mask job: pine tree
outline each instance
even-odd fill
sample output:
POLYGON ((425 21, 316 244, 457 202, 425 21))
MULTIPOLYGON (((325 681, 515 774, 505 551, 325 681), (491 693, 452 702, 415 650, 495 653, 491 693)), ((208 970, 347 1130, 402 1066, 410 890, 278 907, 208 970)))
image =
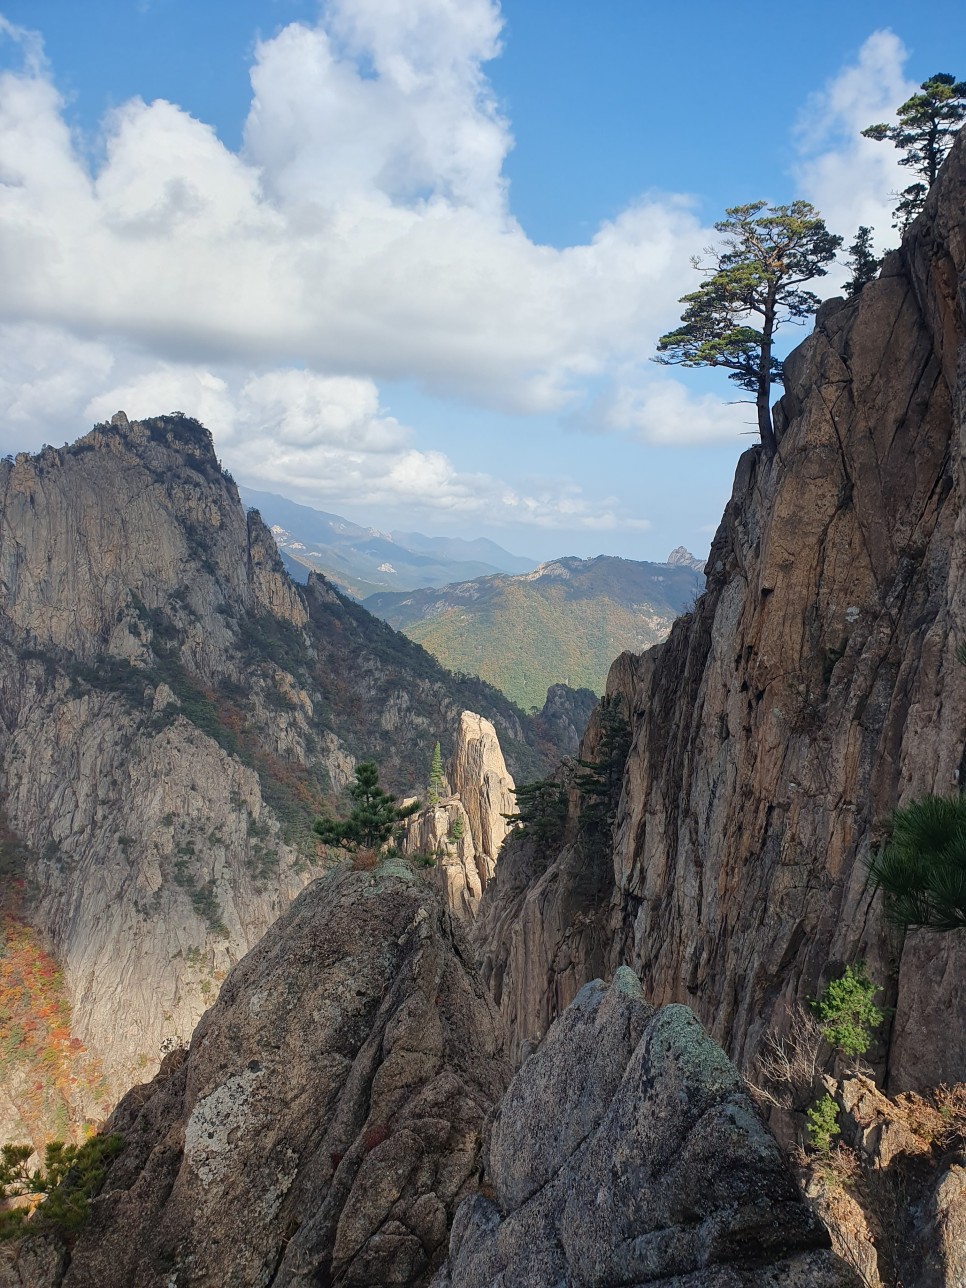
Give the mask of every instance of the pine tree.
POLYGON ((427 802, 430 807, 435 808, 439 805, 444 789, 444 779, 442 767, 441 748, 439 741, 437 741, 433 751, 427 791, 427 802))
POLYGON ((580 768, 574 782, 582 798, 579 820, 579 833, 592 852, 600 853, 609 843, 622 787, 624 770, 631 742, 630 726, 623 713, 621 694, 602 697, 600 708, 601 734, 596 761, 577 760, 580 768))
POLYGON ((552 778, 519 785, 514 790, 516 813, 502 815, 510 823, 519 826, 522 832, 542 852, 547 855, 559 849, 563 841, 567 816, 567 791, 564 783, 552 778))
POLYGON ((846 262, 852 273, 852 278, 844 287, 846 298, 855 298, 867 284, 877 276, 882 260, 874 255, 872 248, 872 237, 873 229, 867 226, 859 226, 856 237, 849 249, 849 257, 846 262))
POLYGON ((900 199, 894 213, 894 226, 904 232, 923 208, 928 191, 937 178, 939 170, 952 145, 953 139, 966 118, 966 82, 958 82, 949 73, 938 73, 921 83, 920 90, 898 108, 896 124, 879 123, 862 130, 863 136, 878 141, 888 141, 904 153, 898 163, 912 170, 920 178, 896 195, 900 199))
POLYGON ((886 917, 901 927, 920 927, 936 931, 948 931, 966 928, 966 795, 948 797, 928 796, 895 811, 890 819, 891 839, 874 857, 868 868, 873 887, 884 891, 886 917))
POLYGON ((420 807, 418 800, 405 807, 396 807, 396 797, 382 790, 378 784, 378 770, 375 762, 361 762, 355 769, 356 782, 348 787, 348 793, 355 804, 348 818, 340 820, 321 817, 315 820, 312 828, 325 844, 352 850, 359 848, 378 849, 388 841, 396 823, 412 816, 420 807))
POLYGON ((782 363, 773 355, 774 333, 786 321, 802 321, 816 310, 820 301, 803 284, 824 275, 843 239, 830 233, 815 208, 805 201, 773 207, 761 201, 727 209, 725 219, 714 226, 725 238, 721 248, 707 248, 712 263, 706 268, 696 256, 692 265, 709 276, 699 288, 680 299, 686 305, 681 326, 659 339, 657 362, 663 365, 726 367, 732 381, 755 395, 759 433, 765 452, 771 457, 777 448, 771 417, 771 386, 782 381, 782 363))

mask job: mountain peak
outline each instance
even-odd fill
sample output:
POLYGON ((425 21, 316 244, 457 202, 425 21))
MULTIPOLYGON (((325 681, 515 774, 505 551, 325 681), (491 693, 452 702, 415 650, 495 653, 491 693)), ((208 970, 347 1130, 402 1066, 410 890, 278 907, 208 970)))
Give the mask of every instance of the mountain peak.
POLYGON ((668 566, 686 566, 700 572, 704 572, 705 562, 696 558, 687 548, 682 545, 673 549, 668 556, 666 562, 668 566))

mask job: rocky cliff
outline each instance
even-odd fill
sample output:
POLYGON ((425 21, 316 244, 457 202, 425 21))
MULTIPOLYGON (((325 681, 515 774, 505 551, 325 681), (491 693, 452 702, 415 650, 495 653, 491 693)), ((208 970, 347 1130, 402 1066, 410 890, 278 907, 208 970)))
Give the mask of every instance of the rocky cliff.
POLYGON ((245 513, 232 480, 219 468, 207 430, 183 416, 130 423, 123 412, 71 446, 0 463, 0 803, 7 829, 0 838, 3 887, 0 983, 4 1001, 1 1041, 10 1052, 0 1084, 0 1137, 40 1139, 85 1115, 98 1117, 124 1088, 156 1068, 161 1051, 186 1040, 232 965, 253 946, 323 859, 311 836, 310 821, 324 799, 334 800, 361 756, 375 757, 390 788, 410 790, 424 779, 435 739, 449 745, 463 708, 481 710, 499 727, 509 759, 531 777, 549 748, 527 718, 485 685, 448 675, 419 648, 313 577, 303 591, 286 577, 270 534, 255 512, 245 513))
MULTIPOLYGON (((775 409, 779 451, 770 462, 757 447, 745 454, 707 566, 708 590, 662 644, 639 657, 624 655, 612 668, 607 691, 622 694, 632 717, 633 741, 614 838, 613 860, 578 932, 571 913, 587 875, 570 846, 533 883, 526 846, 506 855, 484 901, 478 941, 498 998, 515 1027, 516 1048, 539 1034, 601 962, 632 965, 654 1003, 686 1002, 744 1068, 749 1068, 763 1039, 846 963, 864 958, 896 1012, 873 1059, 892 1087, 922 1087, 966 1077, 966 1023, 960 1002, 966 955, 963 934, 896 936, 885 926, 879 902, 866 886, 866 862, 893 808, 927 793, 955 793, 962 785, 966 728, 966 669, 955 657, 966 636, 966 489, 963 354, 966 275, 966 137, 959 138, 918 222, 855 301, 829 300, 818 313, 814 333, 786 361, 785 395, 775 409)), ((583 755, 594 751, 592 726, 583 755)))
POLYGON ((435 859, 435 872, 448 907, 459 918, 472 919, 476 915, 482 895, 494 873, 503 842, 511 827, 506 817, 515 812, 515 783, 507 768, 494 724, 477 714, 466 710, 460 717, 443 793, 437 802, 422 809, 407 822, 402 849, 407 856, 419 856, 428 863, 435 859))
POLYGON ((613 986, 588 985, 514 1080, 500 1054, 502 1021, 472 968, 459 929, 433 888, 396 860, 364 873, 343 869, 312 884, 233 971, 186 1052, 173 1053, 152 1083, 132 1090, 108 1124, 124 1138, 83 1229, 68 1249, 55 1230, 0 1248, 2 1288, 182 1288, 203 1283, 218 1288, 372 1285, 537 1288, 569 1283, 611 1288, 636 1283, 725 1288, 741 1284, 855 1288, 852 1277, 830 1252, 827 1231, 806 1205, 733 1068, 684 1007, 653 1011, 630 971, 619 972, 613 986))

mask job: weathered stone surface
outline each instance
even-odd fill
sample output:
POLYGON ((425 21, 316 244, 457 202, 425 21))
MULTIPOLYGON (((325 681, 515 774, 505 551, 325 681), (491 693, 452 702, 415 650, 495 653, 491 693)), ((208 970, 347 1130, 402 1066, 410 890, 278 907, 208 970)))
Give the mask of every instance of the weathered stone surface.
POLYGON ((342 870, 309 886, 233 973, 196 1032, 189 1052, 172 1057, 152 1084, 134 1089, 120 1104, 110 1125, 126 1139, 70 1261, 63 1288, 160 1288, 201 1283, 236 1288, 248 1285, 415 1285, 425 1283, 445 1252, 448 1225, 458 1200, 475 1188, 483 1121, 506 1085, 499 1020, 485 992, 462 965, 452 922, 432 889, 386 864, 370 874, 342 870))
POLYGON ((630 970, 621 970, 609 989, 599 981, 586 986, 514 1078, 494 1119, 486 1175, 493 1198, 480 1194, 463 1203, 454 1222, 448 1261, 435 1282, 442 1288, 551 1288, 567 1284, 614 1288, 655 1283, 684 1288, 728 1288, 739 1285, 830 1286, 855 1284, 850 1272, 828 1251, 828 1234, 801 1197, 776 1144, 761 1121, 734 1067, 685 1007, 671 1006, 654 1013, 630 970))
POLYGON ((928 793, 955 793, 965 772, 966 670, 955 658, 966 635, 966 422, 962 365, 966 276, 966 136, 959 138, 921 216, 882 272, 853 302, 831 301, 820 310, 813 335, 786 360, 785 394, 775 411, 779 450, 771 462, 755 447, 739 461, 733 493, 707 564, 708 590, 663 643, 635 663, 620 659, 608 685, 630 693, 634 737, 616 829, 610 913, 577 945, 569 934, 566 913, 579 872, 569 850, 522 896, 509 880, 508 857, 484 898, 480 926, 489 978, 504 980, 501 1004, 515 1026, 517 1046, 555 1014, 562 970, 568 991, 597 972, 600 937, 609 943, 606 970, 630 962, 654 1003, 686 1002, 743 1068, 749 1068, 762 1041, 846 963, 864 958, 896 1016, 871 1057, 894 1089, 966 1078, 966 1017, 958 1001, 966 971, 964 935, 909 936, 899 945, 866 881, 866 862, 893 808, 928 793), (517 948, 523 940, 535 968, 527 970, 517 948))
POLYGON ((470 819, 458 796, 443 799, 438 805, 423 809, 407 822, 402 849, 407 856, 424 856, 428 859, 435 858, 434 874, 448 908, 461 919, 469 921, 475 916, 485 887, 495 868, 495 860, 475 850, 470 819), (454 830, 461 834, 454 838, 454 830))
POLYGON ((43 1238, 30 1238, 11 1243, 0 1243, 0 1288, 55 1288, 61 1281, 68 1258, 67 1251, 58 1240, 43 1238))
MULTIPOLYGON (((33 926, 64 967, 75 1035, 104 1066, 109 1101, 157 1068, 161 1049, 186 1040, 231 966, 250 950, 322 859, 309 829, 325 794, 333 808, 360 755, 377 758, 383 782, 393 791, 413 790, 413 765, 426 764, 439 730, 451 730, 478 686, 449 677, 419 649, 313 576, 305 589, 292 586, 258 513, 245 513, 232 480, 221 471, 207 429, 177 414, 141 422, 120 415, 72 445, 0 463, 0 811, 30 852, 24 882, 33 926)), ((34 1125, 18 1107, 6 1070, 0 1070, 0 1138, 40 1138, 54 1123, 34 1125)), ((544 738, 505 701, 482 708, 500 727, 509 756, 525 737, 542 747, 544 738)), ((72 1120, 103 1117, 103 1104, 69 1105, 72 1120)))
POLYGON ((463 711, 460 717, 454 748, 447 775, 452 791, 459 796, 469 818, 474 847, 477 853, 495 861, 509 828, 504 815, 513 813, 515 808, 514 781, 507 769, 495 728, 489 720, 471 711, 463 711))

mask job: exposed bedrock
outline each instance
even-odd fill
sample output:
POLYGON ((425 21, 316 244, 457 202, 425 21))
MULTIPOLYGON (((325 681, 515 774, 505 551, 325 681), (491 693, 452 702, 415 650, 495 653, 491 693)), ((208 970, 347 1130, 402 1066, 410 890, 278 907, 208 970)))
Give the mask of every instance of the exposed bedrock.
POLYGON ((761 1121, 735 1069, 686 1008, 674 1005, 656 1012, 644 1000, 637 978, 625 967, 608 989, 599 980, 585 986, 515 1077, 494 1116, 487 1153, 486 1190, 463 1203, 455 1218, 448 1262, 435 1282, 438 1288, 553 1288, 564 1284, 600 1288, 661 1283, 681 1288, 737 1288, 741 1285, 823 1288, 857 1282, 830 1251, 828 1233, 801 1197, 777 1145, 761 1121))
POLYGON ((632 964, 653 1003, 686 1002, 741 1066, 748 1069, 763 1038, 848 961, 865 958, 895 1015, 871 1057, 892 1088, 923 1087, 966 1079, 966 1016, 959 1001, 966 972, 966 935, 911 933, 903 940, 885 926, 879 899, 866 887, 866 862, 894 808, 924 795, 957 792, 965 769, 966 669, 955 657, 966 638, 966 505, 963 294, 966 283, 966 137, 960 138, 904 244, 854 302, 830 301, 819 310, 814 333, 787 359, 785 393, 774 413, 780 448, 770 463, 756 447, 745 454, 707 566, 708 590, 662 646, 615 662, 607 689, 626 695, 634 732, 615 835, 614 859, 606 874, 587 873, 571 849, 542 860, 546 870, 534 885, 514 877, 531 860, 507 855, 482 903, 479 938, 485 968, 514 1033, 514 1049, 538 1037, 583 981, 599 973, 602 941, 608 970, 632 964), (590 880, 600 891, 578 931, 573 914, 576 884, 590 880))

